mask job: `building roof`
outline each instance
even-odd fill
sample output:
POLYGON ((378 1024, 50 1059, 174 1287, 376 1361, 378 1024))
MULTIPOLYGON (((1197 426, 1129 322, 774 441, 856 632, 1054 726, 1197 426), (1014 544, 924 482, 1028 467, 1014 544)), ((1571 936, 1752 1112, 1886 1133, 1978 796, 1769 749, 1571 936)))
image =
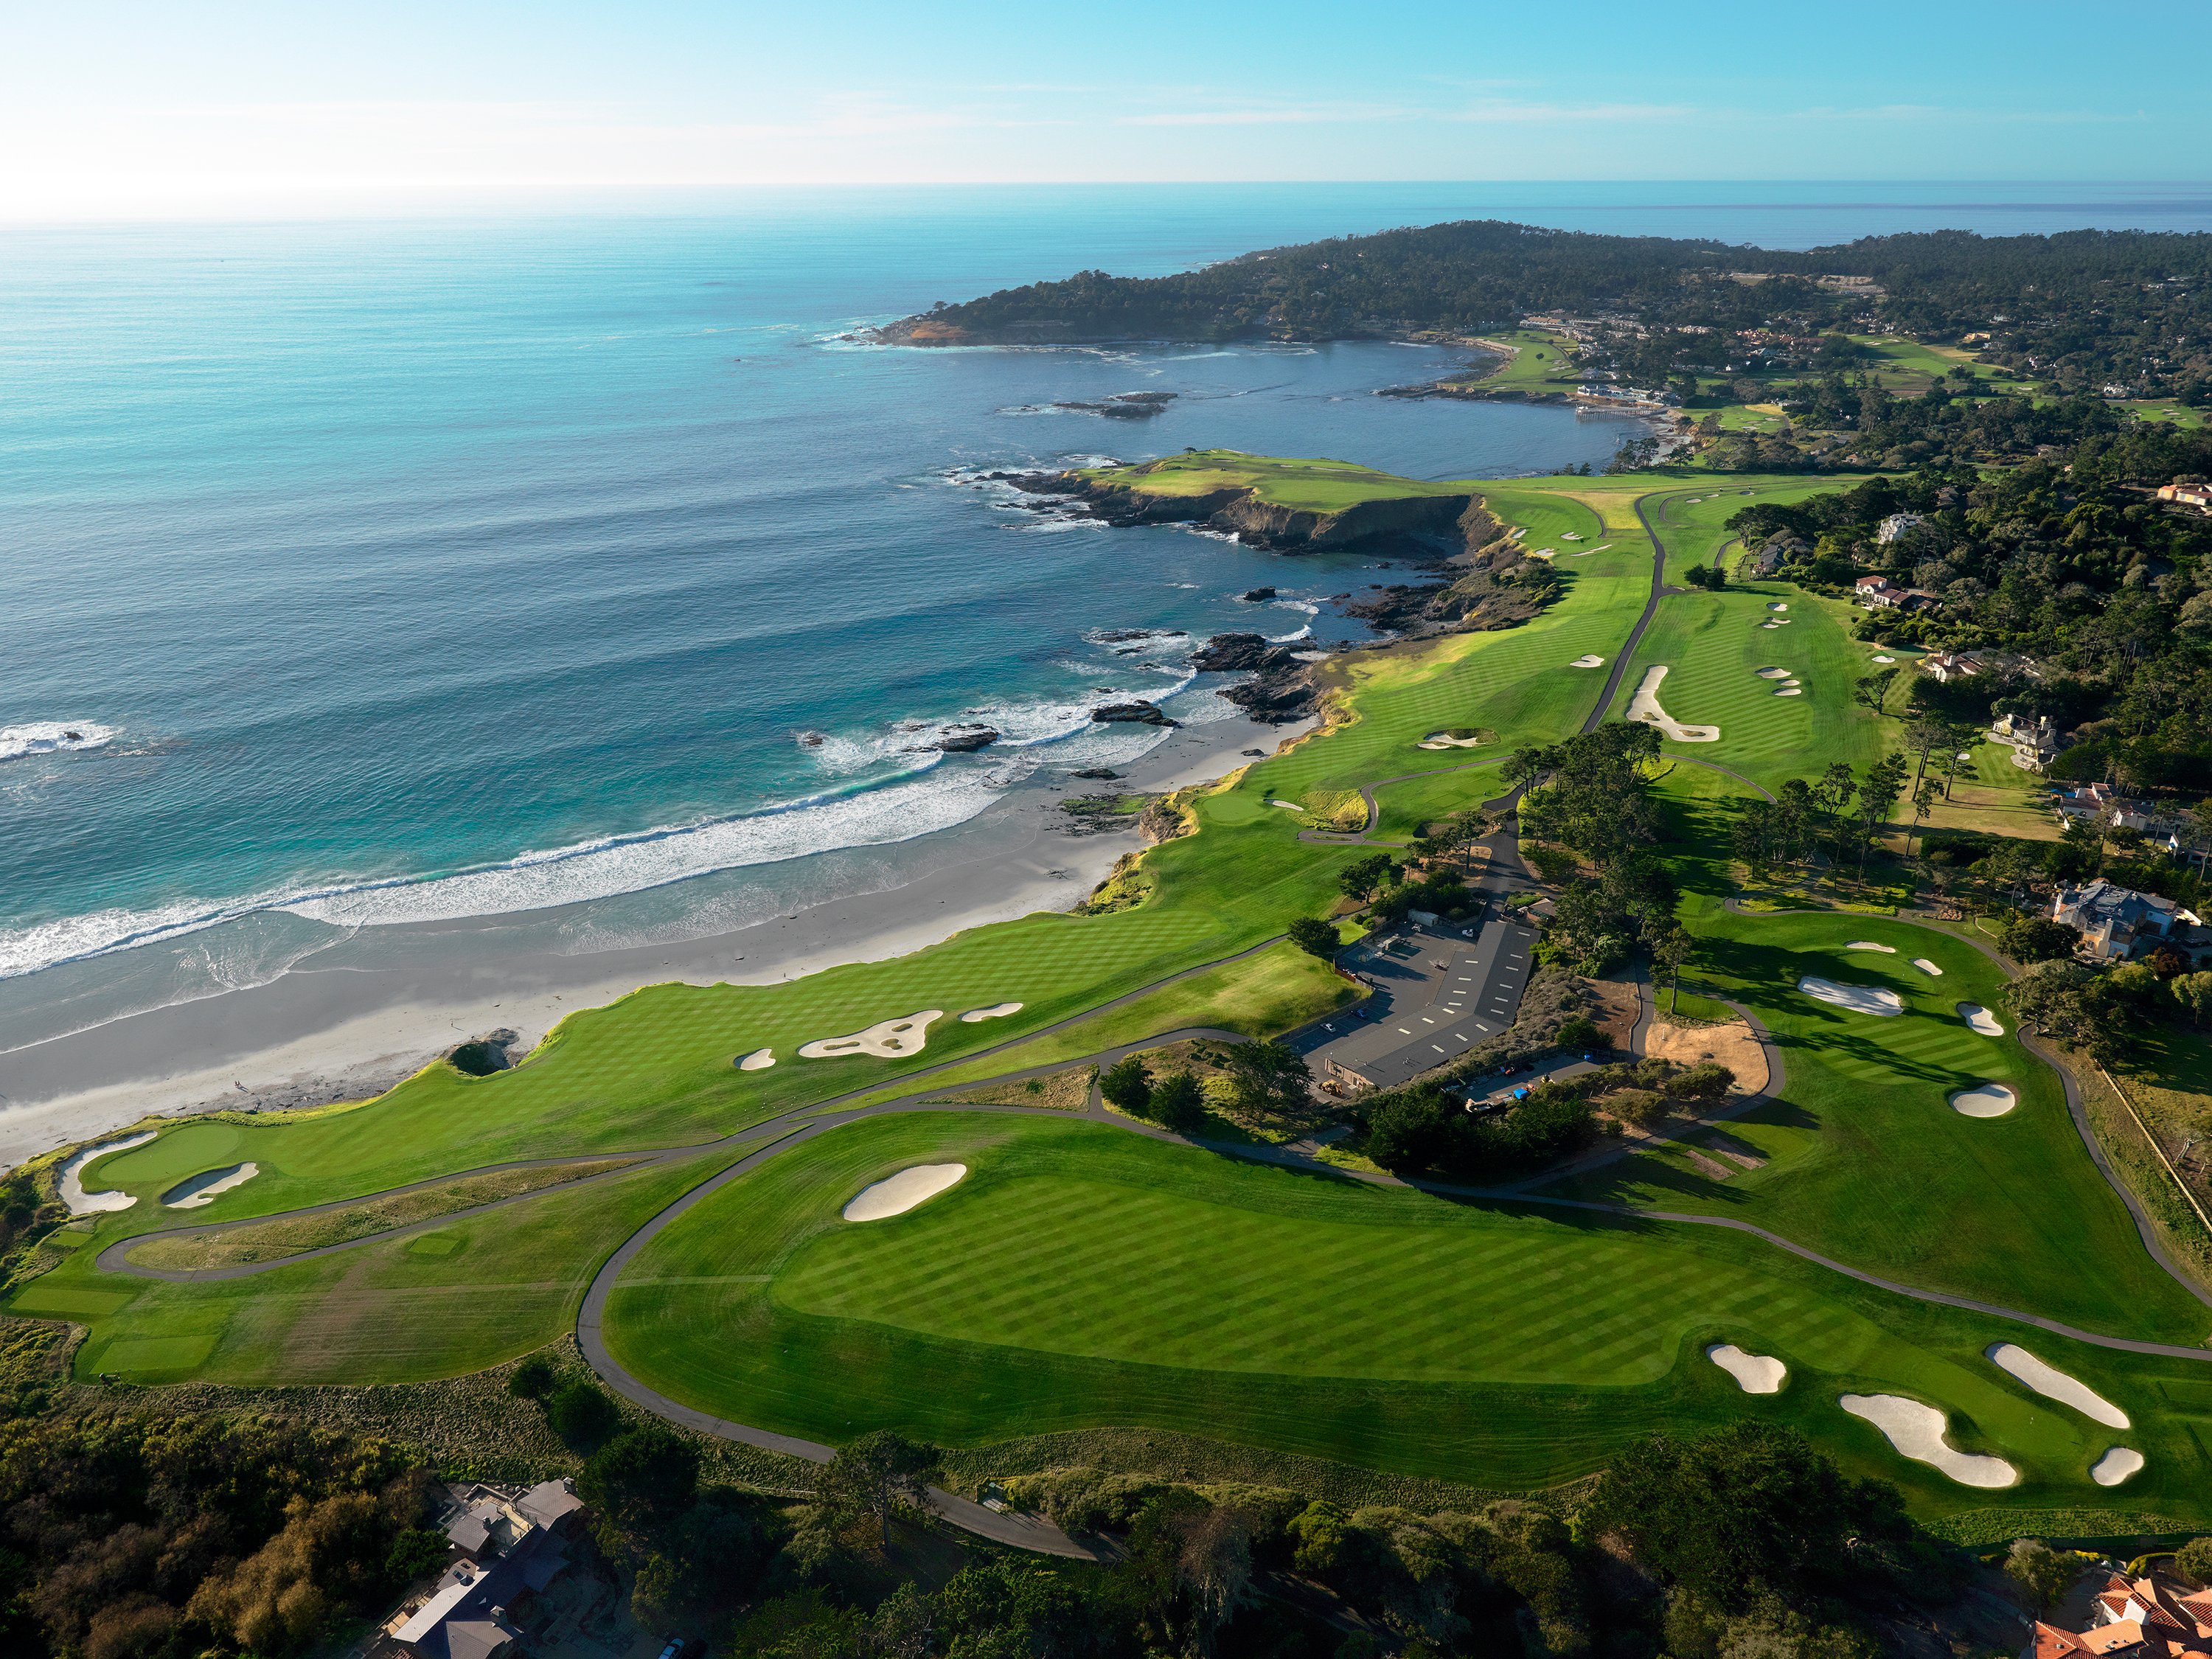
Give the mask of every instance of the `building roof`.
POLYGON ((487 1620, 454 1620, 445 1626, 447 1659, 495 1659, 514 1638, 514 1632, 496 1621, 487 1620))
POLYGON ((2082 919, 2084 925, 2137 926, 2148 921, 2171 921, 2179 908, 2173 900, 2128 889, 2099 878, 2079 889, 2062 890, 2057 897, 2054 911, 2061 914, 2071 912, 2082 919))
POLYGON ((541 1482, 517 1498, 514 1507, 533 1524, 550 1528, 568 1516, 585 1507, 574 1491, 572 1482, 565 1478, 541 1482))

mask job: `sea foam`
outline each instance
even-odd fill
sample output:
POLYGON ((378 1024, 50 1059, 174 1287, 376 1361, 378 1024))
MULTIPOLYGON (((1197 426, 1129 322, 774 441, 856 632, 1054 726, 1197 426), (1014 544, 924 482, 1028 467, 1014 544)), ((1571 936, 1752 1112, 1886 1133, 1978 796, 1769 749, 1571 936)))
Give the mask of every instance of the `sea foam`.
POLYGON ((36 722, 0 727, 0 762, 40 755, 97 749, 109 744, 116 734, 116 728, 91 722, 36 722))

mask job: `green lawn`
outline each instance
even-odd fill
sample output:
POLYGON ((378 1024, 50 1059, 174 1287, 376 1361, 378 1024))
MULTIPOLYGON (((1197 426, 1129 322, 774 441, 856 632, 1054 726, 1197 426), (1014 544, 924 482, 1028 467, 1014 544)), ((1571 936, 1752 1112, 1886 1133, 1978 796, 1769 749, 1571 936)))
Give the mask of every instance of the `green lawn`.
POLYGON ((1126 485, 1142 493, 1171 497, 1200 495, 1225 489, 1251 489, 1261 501, 1296 509, 1329 514, 1368 501, 1466 495, 1478 486, 1467 483, 1437 483, 1412 479, 1351 463, 1326 459, 1261 457, 1232 450, 1192 451, 1129 467, 1091 469, 1083 477, 1126 485))
POLYGON ((1536 330, 1512 330, 1485 337, 1486 342, 1508 349, 1512 355, 1491 372, 1474 377, 1474 382, 1490 388, 1528 392, 1568 392, 1580 384, 1582 377, 1571 353, 1571 343, 1566 337, 1536 330))
POLYGON ((1841 1391, 1905 1392, 1949 1411, 1954 1443, 2009 1457, 2026 1477, 1996 1502, 2008 1505, 2204 1513, 2194 1440, 2168 1413, 2160 1385, 2212 1395, 2212 1367, 2133 1359, 1987 1320, 1880 1296, 1737 1234, 1474 1205, 1239 1163, 1090 1125, 945 1113, 872 1121, 809 1144, 728 1187, 671 1227, 638 1260, 611 1299, 605 1335, 617 1359, 645 1380, 687 1403, 746 1422, 835 1441, 883 1426, 967 1447, 1090 1426, 1189 1428, 1224 1439, 1486 1486, 1528 1487, 1583 1475, 1653 1427, 1692 1429, 1752 1415, 1803 1427, 1853 1470, 1898 1480, 1925 1514, 1984 1509, 1993 1502, 1904 1459, 1833 1402, 1841 1391), (2123 1437, 2027 1395, 1980 1356, 1997 1340, 2018 1340, 2153 1422, 2123 1437), (838 1211, 865 1184, 915 1163, 957 1161, 971 1172, 946 1194, 887 1223, 846 1224, 838 1211), (1778 1396, 1747 1397, 1703 1357, 1706 1343, 1726 1340, 1785 1359, 1793 1376, 1778 1396), (2135 1488, 2105 1493, 2085 1470, 2117 1437, 2151 1460, 2135 1488))

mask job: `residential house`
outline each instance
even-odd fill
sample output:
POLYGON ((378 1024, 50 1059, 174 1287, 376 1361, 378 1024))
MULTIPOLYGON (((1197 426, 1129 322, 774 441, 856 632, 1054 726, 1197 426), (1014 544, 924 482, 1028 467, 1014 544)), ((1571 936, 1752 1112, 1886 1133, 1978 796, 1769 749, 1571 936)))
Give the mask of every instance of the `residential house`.
POLYGON ((2034 1624, 2021 1659, 2075 1659, 2081 1656, 2097 1656, 2099 1659, 2212 1659, 2212 1590, 2191 1590, 2156 1571, 2134 1580, 2114 1571, 2092 1603, 2091 1624, 2083 1631, 2071 1632, 2039 1621, 2034 1624))
POLYGON ((1923 656, 1919 664, 1920 672, 1942 684, 1977 676, 1984 672, 1985 663, 1979 656, 1967 653, 1938 652, 1923 656))
POLYGON ((1901 512, 1887 516, 1878 524, 1876 541, 1883 545, 1894 543, 1913 528, 1926 521, 1922 514, 1908 512, 1901 512))
POLYGON ((473 1483, 449 1489, 449 1504, 441 1524, 460 1554, 422 1602, 402 1609, 384 1628, 404 1652, 427 1659, 502 1659, 523 1638, 522 1609, 568 1567, 567 1540, 584 1507, 568 1480, 543 1482, 525 1491, 473 1483))
POLYGON ((2178 479, 2158 489, 2157 495, 2160 501, 2196 507, 2205 512, 2212 512, 2212 485, 2198 480, 2178 479))
POLYGON ((2178 920, 2185 915, 2172 900, 2119 886, 2100 878, 2078 889, 2062 889, 2053 900, 2053 919, 2081 933, 2087 953, 2101 960, 2125 960, 2146 954, 2169 940, 2178 920))
POLYGON ((1924 590, 1899 588, 1886 577, 1860 577, 1855 586, 1864 607, 1871 610, 1893 608, 1911 611, 1926 609, 1941 605, 1940 596, 1924 590))
POLYGON ((2012 746, 2014 764, 2024 770, 2041 772, 2063 745, 2056 721, 2050 716, 2030 717, 2008 714, 1996 719, 1987 733, 1992 740, 2012 746))

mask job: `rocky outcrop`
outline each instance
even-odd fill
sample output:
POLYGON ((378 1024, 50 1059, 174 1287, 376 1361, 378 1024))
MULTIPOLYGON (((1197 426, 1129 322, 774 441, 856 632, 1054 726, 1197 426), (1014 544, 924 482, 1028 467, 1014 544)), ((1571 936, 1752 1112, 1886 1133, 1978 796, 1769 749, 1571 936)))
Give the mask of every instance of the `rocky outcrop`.
POLYGON ((1191 658, 1192 665, 1206 672, 1262 672, 1299 666, 1296 653, 1286 646, 1272 642, 1257 633, 1232 632, 1213 635, 1191 658))
POLYGON ((520 1041, 519 1033, 511 1029, 500 1029, 467 1041, 447 1051, 441 1057, 465 1076, 484 1077, 510 1068, 514 1063, 508 1049, 520 1041))
POLYGON ((1295 650, 1253 633, 1228 633, 1213 635, 1192 658, 1193 665, 1206 671, 1247 672, 1252 677, 1223 690, 1221 695, 1256 720, 1277 725, 1318 713, 1320 691, 1314 665, 1295 650))
POLYGON ((965 753, 976 751, 998 741, 1002 734, 997 730, 985 726, 951 729, 935 744, 928 746, 946 753, 965 753))
POLYGON ((1139 723, 1167 727, 1178 726, 1181 723, 1166 715, 1157 705, 1146 701, 1133 702, 1104 705, 1091 709, 1089 718, 1096 723, 1139 723))
POLYGON ((1096 401, 1058 400, 1051 407, 1065 411, 1092 414, 1115 419, 1143 420, 1159 416, 1179 394, 1167 392, 1143 392, 1119 394, 1096 401))
POLYGON ((1097 479, 1072 472, 990 475, 1027 493, 1075 500, 1109 524, 1200 523, 1254 546, 1286 552, 1360 549, 1401 556, 1434 556, 1443 544, 1462 541, 1462 520, 1480 501, 1470 495, 1388 497, 1358 502, 1332 513, 1290 507, 1262 501, 1250 487, 1241 485, 1190 494, 1164 494, 1119 480, 1097 479))

